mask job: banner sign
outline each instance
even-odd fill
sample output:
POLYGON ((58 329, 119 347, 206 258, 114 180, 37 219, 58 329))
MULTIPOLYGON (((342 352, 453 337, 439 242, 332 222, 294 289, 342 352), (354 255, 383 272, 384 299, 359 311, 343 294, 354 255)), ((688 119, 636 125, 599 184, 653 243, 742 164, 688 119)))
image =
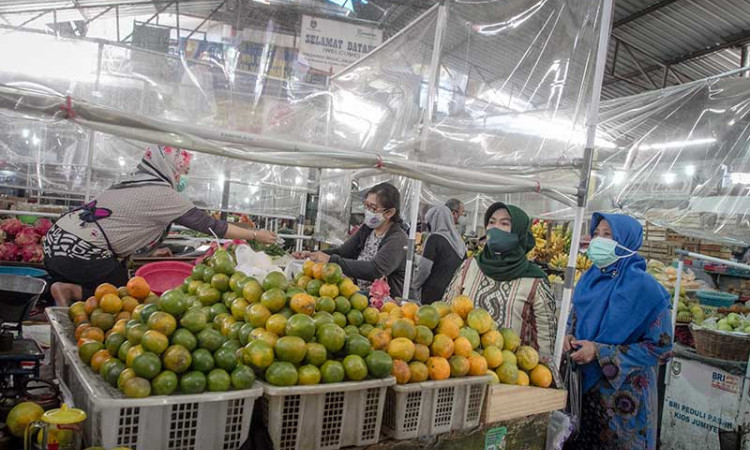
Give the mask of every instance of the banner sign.
POLYGON ((299 57, 305 59, 309 67, 327 73, 336 73, 367 54, 382 43, 383 32, 377 28, 304 15, 302 19, 301 36, 299 42, 299 57))

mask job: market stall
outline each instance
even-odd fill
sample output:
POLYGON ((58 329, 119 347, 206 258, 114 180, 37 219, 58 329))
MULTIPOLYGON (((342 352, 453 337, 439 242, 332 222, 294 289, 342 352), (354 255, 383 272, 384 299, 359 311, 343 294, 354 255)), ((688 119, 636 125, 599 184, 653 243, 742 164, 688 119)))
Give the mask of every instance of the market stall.
MULTIPOLYGON (((596 122, 612 2, 555 0, 534 6, 522 1, 499 4, 448 2, 435 6, 368 55, 317 86, 284 84, 283 113, 261 129, 247 128, 248 117, 234 117, 217 107, 239 109, 269 99, 263 77, 256 77, 250 101, 237 80, 247 75, 230 64, 167 57, 116 45, 15 32, 3 36, 0 57, 9 64, 0 73, 0 107, 11 131, 27 125, 58 127, 79 138, 71 140, 75 152, 32 151, 24 161, 34 186, 93 195, 132 162, 146 141, 194 150, 203 162, 190 195, 227 212, 246 209, 303 212, 299 195, 308 193, 308 169, 319 169, 318 236, 350 219, 336 214, 351 195, 351 172, 368 169, 411 179, 405 191, 412 243, 408 260, 411 265, 422 184, 470 192, 479 207, 480 195, 522 195, 544 210, 575 208, 560 317, 567 317, 596 141, 596 122), (76 54, 77 68, 53 73, 28 61, 17 51, 28 41, 50 56, 76 54), (77 161, 49 162, 61 153, 75 155, 77 161), (510 27, 501 25, 520 15, 526 19, 510 27), (99 152, 109 141, 117 151, 99 152)), ((149 442, 172 442, 166 435, 152 436, 158 408, 199 418, 215 412, 228 423, 225 433, 210 437, 181 415, 160 429, 176 433, 183 446, 235 448, 248 435, 248 416, 259 393, 249 374, 262 378, 264 425, 278 449, 376 444, 382 428, 391 439, 412 439, 471 429, 486 421, 505 421, 562 407, 559 393, 551 389, 555 364, 561 355, 565 321, 560 321, 557 346, 548 367, 512 333, 492 331, 488 313, 459 299, 440 308, 386 302, 378 312, 334 266, 308 266, 291 280, 272 268, 254 281, 234 275, 241 256, 217 250, 205 265, 197 264, 184 284, 158 298, 136 277, 122 290, 104 286, 100 295, 50 316, 56 325, 55 366, 75 404, 88 410, 95 418, 84 425, 87 443, 144 447, 149 442), (548 392, 557 399, 545 410, 520 408, 502 415, 502 397, 513 395, 537 399, 548 392), (498 373, 498 334, 510 343, 502 347, 519 360, 498 373), (496 377, 512 385, 525 376, 532 385, 510 390, 485 385, 496 377), (374 327, 382 323, 393 335, 379 337, 374 327), (460 354, 453 355, 454 340, 460 342, 460 354), (126 419, 127 427, 111 426, 126 419), (446 320, 452 313, 461 323, 446 320)))

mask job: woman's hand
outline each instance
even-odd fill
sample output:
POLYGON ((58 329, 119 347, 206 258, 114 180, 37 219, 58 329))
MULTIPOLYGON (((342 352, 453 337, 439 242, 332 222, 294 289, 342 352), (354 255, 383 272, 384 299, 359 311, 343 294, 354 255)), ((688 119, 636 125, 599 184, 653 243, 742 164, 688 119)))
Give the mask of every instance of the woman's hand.
POLYGON ((566 352, 570 352, 572 348, 571 341, 575 340, 575 337, 572 335, 566 335, 564 338, 563 351, 566 352))
POLYGON ((330 255, 326 254, 322 252, 315 252, 309 255, 309 256, 311 260, 317 263, 328 263, 330 259, 330 255))
POLYGON ((276 233, 271 232, 266 230, 255 231, 255 241, 268 245, 276 242, 277 236, 276 238, 276 233))
POLYGON ((300 252, 294 252, 290 255, 294 258, 297 259, 306 259, 311 256, 311 252, 307 251, 302 251, 300 252))
POLYGON ((570 343, 573 348, 578 349, 571 354, 571 359, 575 362, 579 364, 586 364, 596 359, 596 344, 593 342, 585 340, 577 340, 573 339, 570 343))

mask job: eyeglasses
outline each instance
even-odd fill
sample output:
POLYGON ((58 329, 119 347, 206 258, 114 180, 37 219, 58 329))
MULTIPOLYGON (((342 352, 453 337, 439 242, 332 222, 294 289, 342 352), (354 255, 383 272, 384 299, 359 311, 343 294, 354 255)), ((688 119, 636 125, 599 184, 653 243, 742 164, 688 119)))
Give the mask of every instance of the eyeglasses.
POLYGON ((364 202, 363 205, 365 209, 371 212, 376 213, 384 212, 391 208, 379 208, 378 205, 372 203, 364 202))

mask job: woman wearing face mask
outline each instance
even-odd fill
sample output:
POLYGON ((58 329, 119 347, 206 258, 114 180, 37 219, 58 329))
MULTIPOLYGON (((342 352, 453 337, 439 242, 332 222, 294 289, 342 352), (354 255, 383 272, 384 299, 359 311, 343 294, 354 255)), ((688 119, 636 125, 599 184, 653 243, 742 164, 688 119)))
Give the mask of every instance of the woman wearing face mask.
POLYGON ((390 287, 390 296, 395 297, 402 295, 405 272, 407 234, 401 226, 400 209, 400 194, 394 186, 388 183, 382 183, 368 190, 364 204, 365 210, 364 226, 339 247, 315 253, 301 252, 292 255, 300 259, 308 257, 316 262, 323 263, 333 262, 340 265, 344 274, 357 280, 360 289, 367 291, 374 280, 386 277, 390 287))
POLYGON ((98 285, 106 282, 123 287, 129 279, 125 262, 129 256, 145 247, 154 248, 164 236, 168 226, 175 223, 210 235, 212 230, 217 236, 235 239, 256 240, 263 243, 275 243, 276 236, 272 232, 247 230, 212 218, 198 209, 178 192, 184 188, 192 154, 180 149, 159 146, 146 151, 135 172, 121 182, 110 187, 85 206, 62 215, 46 235, 43 241, 45 267, 56 282, 51 287, 51 293, 57 304, 67 306, 73 301, 84 300, 92 295, 98 285))
POLYGON ((532 346, 542 354, 553 355, 557 323, 555 301, 545 273, 537 266, 528 260, 527 254, 536 244, 530 230, 531 222, 526 213, 518 207, 495 202, 487 211, 483 220, 488 235, 483 250, 474 258, 466 260, 455 275, 443 299, 448 302, 458 295, 464 295, 473 299, 476 306, 486 309, 493 317, 500 327, 512 328, 520 337, 523 345, 532 346))
POLYGON ((642 227, 635 219, 622 215, 597 213, 593 216, 591 230, 593 238, 588 249, 588 255, 594 264, 580 279, 574 292, 572 312, 564 345, 564 351, 571 351, 571 359, 581 367, 583 378, 583 399, 580 431, 575 440, 567 443, 566 449, 656 449, 658 411, 657 396, 657 368, 671 357, 672 333, 669 294, 646 270, 646 261, 635 253, 642 244, 642 227))
POLYGON ((414 285, 415 295, 424 304, 429 304, 441 300, 453 275, 461 264, 466 255, 466 247, 455 225, 450 209, 445 206, 437 206, 430 209, 425 216, 425 221, 428 225, 430 234, 425 242, 414 285))

